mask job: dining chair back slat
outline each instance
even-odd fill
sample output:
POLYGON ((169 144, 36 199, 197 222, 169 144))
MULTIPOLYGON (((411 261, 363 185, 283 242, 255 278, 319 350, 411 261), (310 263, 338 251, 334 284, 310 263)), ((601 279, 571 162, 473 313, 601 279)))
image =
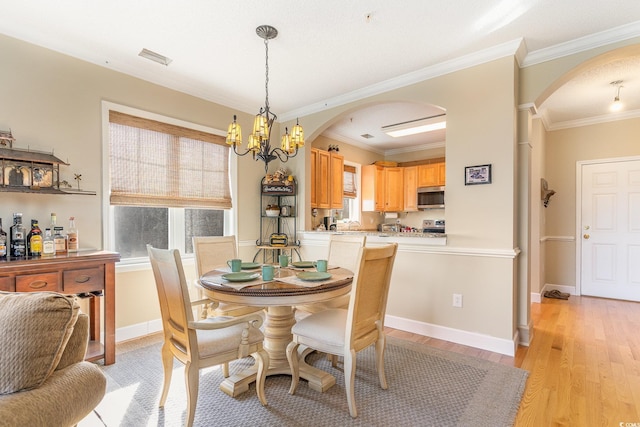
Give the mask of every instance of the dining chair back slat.
MULTIPOLYGON (((359 256, 360 248, 364 247, 366 243, 366 235, 362 234, 332 234, 330 238, 328 254, 327 258, 329 266, 339 266, 350 270, 355 273, 358 268, 359 256)), ((295 307, 299 312, 307 314, 314 313, 331 308, 347 308, 349 303, 349 294, 327 301, 310 304, 299 305, 295 307)))
MULTIPOLYGON (((215 269, 228 268, 227 260, 238 258, 238 253, 236 243, 236 236, 231 236, 194 236, 192 239, 194 251, 197 277, 200 277, 206 273, 215 269)), ((206 317, 211 310, 216 315, 227 315, 234 316, 263 311, 263 307, 253 307, 236 304, 223 303, 215 302, 212 308, 205 306, 205 312, 202 317, 206 317)), ((205 298, 200 287, 198 292, 200 300, 205 298)))

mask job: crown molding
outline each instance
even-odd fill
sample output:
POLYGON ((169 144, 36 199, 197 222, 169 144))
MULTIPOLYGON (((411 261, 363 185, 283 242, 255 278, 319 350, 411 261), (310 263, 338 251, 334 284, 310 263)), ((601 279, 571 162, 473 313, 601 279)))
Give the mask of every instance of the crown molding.
POLYGON ((446 142, 442 141, 401 148, 385 150, 380 149, 364 143, 357 141, 351 139, 327 130, 323 132, 323 136, 330 138, 334 140, 348 144, 352 146, 386 156, 411 152, 416 152, 431 149, 446 147, 446 142))
POLYGON ((640 20, 632 23, 582 37, 546 48, 530 52, 521 63, 521 67, 526 67, 552 60, 584 51, 606 45, 626 40, 632 38, 640 36, 640 20))
POLYGON ((630 119, 640 117, 640 110, 632 110, 613 114, 609 114, 582 119, 553 123, 552 124, 544 114, 543 116, 543 123, 547 131, 552 131, 572 128, 585 126, 630 119))
POLYGON ((446 146, 446 141, 439 141, 437 142, 429 143, 416 146, 386 150, 384 153, 386 155, 393 155, 421 151, 425 150, 438 148, 442 148, 446 146))
POLYGON ((326 137, 330 138, 337 141, 345 143, 358 148, 373 152, 377 154, 384 155, 385 151, 379 149, 367 144, 351 139, 330 131, 326 129, 322 134, 326 137))
POLYGON ((362 99, 407 86, 457 71, 475 66, 508 56, 514 55, 520 50, 524 40, 520 38, 486 49, 482 50, 409 73, 390 79, 313 104, 281 114, 280 121, 286 121, 312 114, 362 99))

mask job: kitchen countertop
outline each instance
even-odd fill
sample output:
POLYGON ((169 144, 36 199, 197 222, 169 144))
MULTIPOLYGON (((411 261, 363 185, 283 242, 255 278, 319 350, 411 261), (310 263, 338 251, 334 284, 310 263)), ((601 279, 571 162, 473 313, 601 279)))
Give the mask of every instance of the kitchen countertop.
POLYGON ((445 238, 448 236, 443 233, 433 233, 411 232, 382 232, 374 230, 344 230, 328 231, 308 230, 302 232, 306 233, 329 234, 364 234, 368 236, 377 236, 384 237, 388 236, 401 237, 430 238, 445 238))

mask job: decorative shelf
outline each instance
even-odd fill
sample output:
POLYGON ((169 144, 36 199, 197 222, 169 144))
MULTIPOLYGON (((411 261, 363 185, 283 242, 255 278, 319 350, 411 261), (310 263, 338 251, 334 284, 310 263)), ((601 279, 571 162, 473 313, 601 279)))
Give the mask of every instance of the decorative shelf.
POLYGON ((96 195, 96 191, 91 191, 68 188, 61 188, 59 166, 68 164, 52 154, 37 151, 0 147, 0 191, 7 192, 50 194, 71 194, 96 195))

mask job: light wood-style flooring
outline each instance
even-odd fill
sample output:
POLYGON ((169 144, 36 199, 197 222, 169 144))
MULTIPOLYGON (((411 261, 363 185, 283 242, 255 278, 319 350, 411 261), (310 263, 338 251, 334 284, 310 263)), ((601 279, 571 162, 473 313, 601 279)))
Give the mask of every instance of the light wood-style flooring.
POLYGON ((519 346, 515 358, 389 328, 385 329, 388 335, 525 369, 529 372, 526 388, 515 423, 518 427, 532 426, 621 427, 640 426, 640 303, 585 297, 572 296, 567 300, 544 299, 541 303, 532 303, 532 318, 534 326, 534 337, 529 347, 519 346))

